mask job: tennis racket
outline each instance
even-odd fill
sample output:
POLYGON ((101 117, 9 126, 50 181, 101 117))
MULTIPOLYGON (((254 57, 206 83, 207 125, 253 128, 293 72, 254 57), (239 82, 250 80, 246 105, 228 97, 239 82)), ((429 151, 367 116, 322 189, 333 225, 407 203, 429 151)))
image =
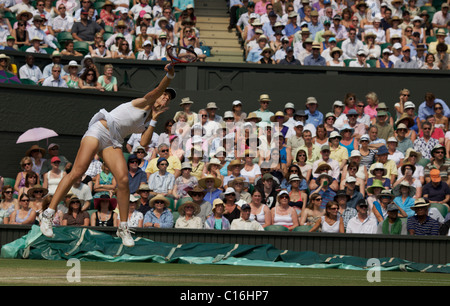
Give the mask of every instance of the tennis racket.
POLYGON ((171 66, 181 63, 191 63, 197 61, 197 56, 193 49, 188 48, 179 46, 171 46, 171 45, 167 47, 167 55, 171 60, 171 66))

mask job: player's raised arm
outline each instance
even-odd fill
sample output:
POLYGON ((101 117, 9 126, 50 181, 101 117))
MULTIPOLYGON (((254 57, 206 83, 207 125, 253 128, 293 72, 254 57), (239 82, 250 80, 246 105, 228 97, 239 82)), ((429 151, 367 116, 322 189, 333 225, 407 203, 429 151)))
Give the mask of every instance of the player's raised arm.
POLYGON ((167 89, 170 84, 171 80, 175 77, 175 74, 173 66, 169 64, 167 64, 164 69, 166 72, 166 74, 162 80, 156 88, 149 92, 142 98, 133 100, 133 106, 140 108, 147 108, 151 109, 152 106, 155 102, 167 89))

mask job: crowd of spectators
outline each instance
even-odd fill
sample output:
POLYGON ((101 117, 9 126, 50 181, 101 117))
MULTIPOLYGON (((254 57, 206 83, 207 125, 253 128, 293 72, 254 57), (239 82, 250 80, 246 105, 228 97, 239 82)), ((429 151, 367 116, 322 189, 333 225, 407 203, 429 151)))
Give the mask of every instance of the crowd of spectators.
POLYGON ((450 22, 449 5, 448 1, 441 1, 413 0, 366 1, 322 0, 229 0, 230 19, 229 30, 235 29, 240 38, 245 51, 246 63, 324 66, 424 69, 445 70, 449 69, 450 38, 449 34, 450 22))
POLYGON ((59 0, 58 1, 42 0, 33 1, 27 0, 1 0, 0 5, 0 51, 26 51, 26 64, 19 68, 12 62, 11 58, 3 54, 0 58, 0 69, 8 71, 23 79, 45 86, 95 89, 105 91, 117 90, 116 80, 106 67, 104 72, 95 71, 94 77, 84 67, 91 66, 95 69, 94 61, 99 58, 150 60, 167 60, 166 47, 170 44, 191 48, 197 55, 199 61, 204 61, 206 56, 200 48, 199 31, 196 27, 196 17, 194 13, 194 4, 192 0, 150 0, 121 1, 59 0), (42 71, 32 60, 34 53, 45 54, 52 58, 52 63, 42 71), (80 60, 74 61, 70 65, 60 66, 61 60, 64 56, 80 57, 80 60), (52 70, 53 64, 60 65, 52 70))
MULTIPOLYGON (((210 101, 196 113, 192 109, 194 101, 188 97, 172 102, 180 107, 173 118, 164 123, 164 130, 160 134, 154 133, 149 147, 140 146, 140 134, 132 134, 124 146, 129 171, 130 203, 128 222, 131 227, 189 228, 227 230, 267 230, 278 227, 292 231, 299 230, 345 233, 432 235, 449 235, 450 214, 448 210, 450 202, 450 135, 449 124, 450 110, 446 102, 429 92, 416 104, 409 100, 409 89, 400 89, 396 104, 391 108, 378 100, 376 92, 369 92, 363 98, 351 93, 343 94, 343 101, 337 99, 325 114, 318 110, 319 101, 314 97, 308 97, 301 105, 288 102, 282 107, 272 105, 269 93, 259 96, 260 109, 244 111, 242 101, 236 100, 230 103, 230 109, 219 115, 216 103, 210 101)), ((2 200, 0 208, 0 220, 7 224, 38 224, 40 214, 46 206, 60 181, 72 166, 58 144, 52 143, 46 149, 33 144, 26 152, 14 185, 2 184, 2 200)), ((116 226, 119 219, 115 194, 117 182, 99 156, 95 156, 86 174, 75 183, 63 203, 59 204, 55 226, 73 225, 116 226)))

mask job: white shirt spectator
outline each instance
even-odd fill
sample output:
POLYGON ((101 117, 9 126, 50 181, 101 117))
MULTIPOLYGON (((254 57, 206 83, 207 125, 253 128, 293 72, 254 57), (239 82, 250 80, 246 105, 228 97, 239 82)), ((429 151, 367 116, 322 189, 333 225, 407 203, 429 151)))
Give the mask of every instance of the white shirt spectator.
POLYGON ((45 79, 42 85, 42 86, 57 87, 64 88, 68 88, 68 86, 66 82, 60 77, 58 79, 54 79, 53 75, 45 79))
POLYGON ((371 215, 368 216, 365 220, 361 221, 357 215, 349 220, 348 225, 347 223, 346 233, 367 234, 375 234, 377 231, 377 220, 371 215))
POLYGON ((344 59, 356 59, 357 57, 357 51, 364 48, 363 42, 357 39, 356 38, 354 42, 352 42, 349 37, 348 39, 344 40, 342 44, 343 58, 344 59))
POLYGON ((31 48, 27 48, 26 51, 26 52, 31 53, 47 54, 46 50, 41 48, 38 49, 40 50, 36 50, 35 47, 29 47, 31 48))
POLYGON ((70 32, 73 26, 74 20, 73 18, 67 15, 64 18, 59 15, 54 18, 51 21, 49 25, 51 26, 53 30, 59 31, 63 31, 70 32))
POLYGON ((230 230, 248 230, 259 231, 263 231, 264 229, 257 221, 253 220, 245 220, 241 218, 239 218, 233 220, 230 227, 230 230))
POLYGON ((42 80, 42 73, 40 69, 35 65, 32 66, 34 67, 31 67, 26 64, 19 69, 19 75, 20 79, 29 79, 37 83, 41 78, 42 80))

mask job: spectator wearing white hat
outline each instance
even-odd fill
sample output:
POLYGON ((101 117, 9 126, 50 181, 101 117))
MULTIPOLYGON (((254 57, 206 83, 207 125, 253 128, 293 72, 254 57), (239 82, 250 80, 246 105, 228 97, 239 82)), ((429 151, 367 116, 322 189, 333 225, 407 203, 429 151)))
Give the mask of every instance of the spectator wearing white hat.
POLYGON ((139 60, 156 60, 156 56, 152 51, 152 43, 148 40, 146 40, 143 44, 143 50, 138 53, 137 58, 139 60))
POLYGON ((365 68, 369 68, 371 66, 366 62, 367 58, 367 55, 365 50, 363 49, 359 49, 357 52, 357 60, 355 61, 350 62, 349 67, 365 68))
POLYGON ((400 152, 397 148, 398 144, 396 137, 392 136, 388 138, 387 142, 388 152, 389 150, 388 160, 393 160, 396 164, 398 168, 403 162, 404 157, 404 153, 400 152))

